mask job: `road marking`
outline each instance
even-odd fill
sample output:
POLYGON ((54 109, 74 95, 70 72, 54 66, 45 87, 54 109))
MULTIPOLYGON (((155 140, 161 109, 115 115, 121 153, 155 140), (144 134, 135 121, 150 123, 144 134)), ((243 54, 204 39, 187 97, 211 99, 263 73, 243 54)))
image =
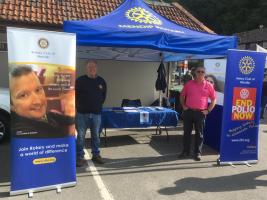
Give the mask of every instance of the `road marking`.
POLYGON ((114 199, 111 193, 110 193, 108 189, 105 185, 102 179, 101 178, 100 174, 99 174, 97 169, 92 161, 91 160, 88 152, 85 148, 85 159, 88 160, 89 168, 97 185, 98 188, 101 196, 103 200, 114 200, 114 199))

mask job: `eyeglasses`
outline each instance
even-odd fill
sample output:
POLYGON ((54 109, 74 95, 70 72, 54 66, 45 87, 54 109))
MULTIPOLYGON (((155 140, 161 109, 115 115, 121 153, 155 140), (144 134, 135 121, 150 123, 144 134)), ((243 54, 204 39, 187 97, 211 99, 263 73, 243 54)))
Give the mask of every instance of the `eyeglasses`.
POLYGON ((196 73, 200 73, 204 74, 206 72, 204 71, 196 71, 196 73))

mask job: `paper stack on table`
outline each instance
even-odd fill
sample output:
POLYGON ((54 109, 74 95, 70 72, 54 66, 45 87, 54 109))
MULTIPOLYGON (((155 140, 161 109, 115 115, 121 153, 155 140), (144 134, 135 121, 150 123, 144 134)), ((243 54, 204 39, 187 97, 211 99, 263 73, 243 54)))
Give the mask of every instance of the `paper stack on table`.
POLYGON ((139 112, 137 108, 135 107, 122 107, 125 113, 126 112, 139 112))

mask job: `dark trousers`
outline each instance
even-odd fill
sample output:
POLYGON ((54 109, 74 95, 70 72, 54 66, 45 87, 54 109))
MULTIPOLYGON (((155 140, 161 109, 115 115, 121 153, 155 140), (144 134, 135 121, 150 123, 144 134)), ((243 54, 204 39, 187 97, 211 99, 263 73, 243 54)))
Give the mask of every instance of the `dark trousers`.
POLYGON ((184 110, 183 117, 184 127, 183 146, 183 152, 190 153, 191 143, 191 136, 193 128, 194 126, 195 130, 195 139, 194 152, 195 154, 202 153, 203 139, 203 132, 205 123, 205 119, 206 117, 201 111, 197 111, 189 109, 185 111, 184 110))

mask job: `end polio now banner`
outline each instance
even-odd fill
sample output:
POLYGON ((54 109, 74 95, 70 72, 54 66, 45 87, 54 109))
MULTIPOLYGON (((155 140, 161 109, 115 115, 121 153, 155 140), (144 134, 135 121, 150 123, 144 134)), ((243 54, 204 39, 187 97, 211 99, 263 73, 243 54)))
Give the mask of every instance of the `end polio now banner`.
POLYGON ((11 189, 10 194, 13 195, 51 189, 58 189, 65 187, 76 185, 75 132, 75 92, 74 88, 75 80, 76 47, 76 38, 73 34, 16 28, 7 28, 8 46, 9 74, 9 78, 11 117, 11 189))
POLYGON ((260 114, 260 103, 264 70, 266 54, 257 52, 249 51, 229 50, 227 57, 226 77, 223 115, 221 140, 220 155, 220 163, 255 163, 258 159, 258 137, 260 114))

